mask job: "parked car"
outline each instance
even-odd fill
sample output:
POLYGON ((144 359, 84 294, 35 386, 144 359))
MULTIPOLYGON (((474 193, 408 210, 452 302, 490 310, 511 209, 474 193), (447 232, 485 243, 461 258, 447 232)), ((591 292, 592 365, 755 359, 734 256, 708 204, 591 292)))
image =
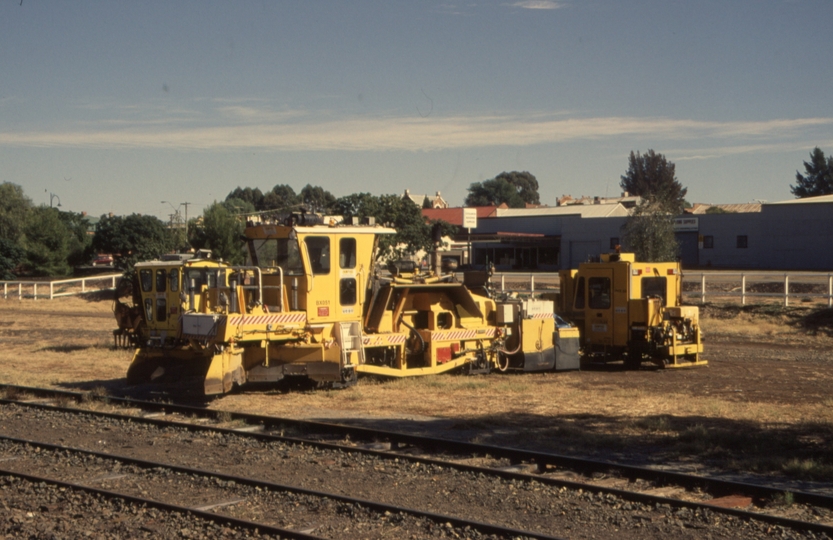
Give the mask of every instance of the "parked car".
POLYGON ((114 262, 112 255, 108 254, 98 254, 92 263, 92 266, 113 266, 114 262))

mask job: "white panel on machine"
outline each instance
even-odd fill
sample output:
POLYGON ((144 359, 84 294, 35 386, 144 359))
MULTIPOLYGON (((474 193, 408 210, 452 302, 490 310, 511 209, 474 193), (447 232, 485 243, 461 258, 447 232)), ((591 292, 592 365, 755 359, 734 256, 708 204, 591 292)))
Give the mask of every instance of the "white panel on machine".
POLYGON ((207 337, 216 335, 217 327, 217 322, 221 316, 210 314, 196 314, 192 313, 182 315, 182 331, 184 335, 203 336, 207 337))
POLYGON ((550 300, 532 299, 523 300, 523 309, 526 318, 552 317, 554 314, 554 302, 550 300))

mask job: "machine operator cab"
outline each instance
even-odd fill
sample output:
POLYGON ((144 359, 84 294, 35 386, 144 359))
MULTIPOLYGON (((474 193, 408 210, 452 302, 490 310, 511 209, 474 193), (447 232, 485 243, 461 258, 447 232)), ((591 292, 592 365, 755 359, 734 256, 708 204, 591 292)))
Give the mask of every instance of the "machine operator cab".
POLYGON ((562 287, 561 310, 582 329, 582 343, 585 355, 603 359, 624 359, 629 368, 637 368, 646 356, 663 367, 674 367, 703 364, 698 355, 702 351, 697 306, 681 306, 681 289, 682 277, 680 264, 676 262, 636 262, 634 253, 602 254, 599 261, 580 264, 578 269, 560 271, 562 287))

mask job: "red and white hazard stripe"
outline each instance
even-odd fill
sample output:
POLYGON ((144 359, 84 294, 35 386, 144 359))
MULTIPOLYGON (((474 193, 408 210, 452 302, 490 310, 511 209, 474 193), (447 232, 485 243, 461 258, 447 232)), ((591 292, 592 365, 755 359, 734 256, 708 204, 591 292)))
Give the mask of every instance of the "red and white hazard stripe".
POLYGON ((303 323, 306 321, 306 314, 302 312, 293 312, 295 313, 273 314, 265 315, 243 316, 238 315, 229 318, 229 324, 233 326, 248 325, 284 324, 303 323))

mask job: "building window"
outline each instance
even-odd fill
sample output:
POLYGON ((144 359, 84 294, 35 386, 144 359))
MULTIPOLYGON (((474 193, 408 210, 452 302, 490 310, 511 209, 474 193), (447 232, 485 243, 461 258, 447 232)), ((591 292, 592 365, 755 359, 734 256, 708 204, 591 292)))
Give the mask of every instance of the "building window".
POLYGON ((713 249, 714 247, 714 237, 710 235, 703 237, 703 249, 713 249))
POLYGON ((620 245, 620 241, 619 237, 611 237, 610 240, 610 250, 614 250, 615 251, 620 245))
POLYGON ((748 239, 747 235, 741 235, 737 236, 737 248, 741 249, 745 249, 748 248, 748 239))

